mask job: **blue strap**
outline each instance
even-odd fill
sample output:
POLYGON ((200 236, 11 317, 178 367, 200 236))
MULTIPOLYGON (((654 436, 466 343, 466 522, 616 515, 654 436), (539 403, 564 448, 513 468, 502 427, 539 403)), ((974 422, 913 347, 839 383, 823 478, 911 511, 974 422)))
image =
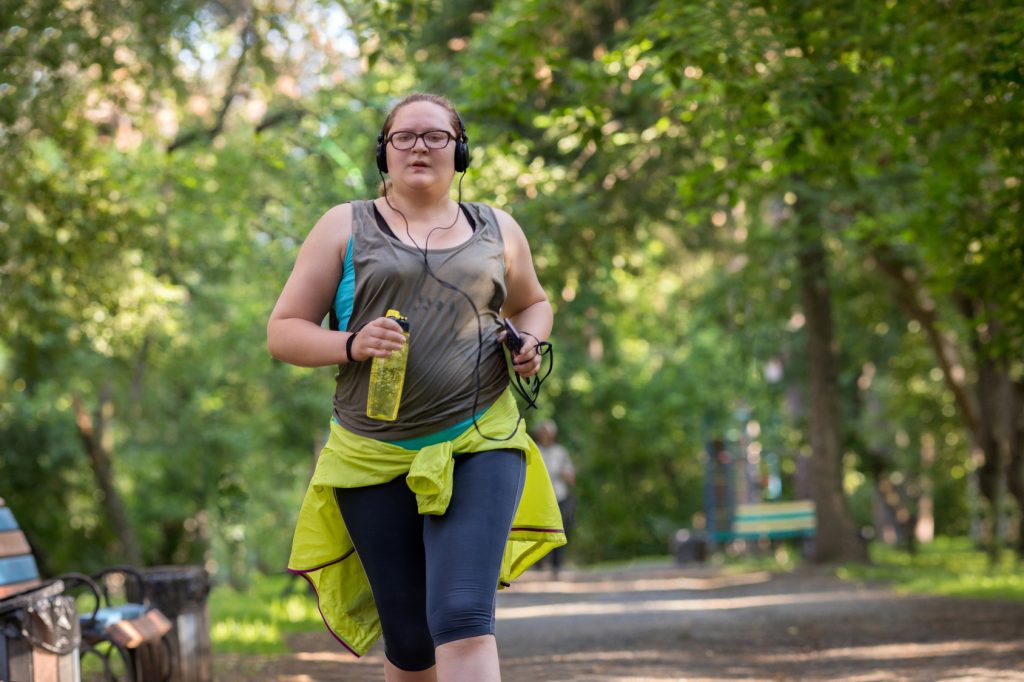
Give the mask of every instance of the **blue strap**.
POLYGON ((355 291, 355 276, 353 262, 353 251, 354 233, 349 239, 343 264, 343 274, 336 292, 334 304, 334 311, 338 321, 338 330, 343 331, 347 329, 353 310, 355 291))

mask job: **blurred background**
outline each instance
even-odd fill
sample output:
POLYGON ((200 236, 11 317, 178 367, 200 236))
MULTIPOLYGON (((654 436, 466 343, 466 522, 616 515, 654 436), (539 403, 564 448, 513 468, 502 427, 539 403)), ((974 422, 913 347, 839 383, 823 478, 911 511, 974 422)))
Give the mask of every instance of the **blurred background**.
POLYGON ((861 562, 875 543, 908 548, 948 535, 990 552, 1021 548, 1024 499, 1024 187, 1024 7, 1012 0, 972 3, 920 0, 821 3, 802 0, 392 0, 321 2, 310 0, 29 0, 0 5, 0 491, 30 537, 44 574, 130 563, 197 563, 239 591, 285 567, 294 517, 328 428, 334 371, 295 368, 270 359, 265 347, 265 322, 305 234, 328 207, 378 191, 372 149, 387 109, 410 90, 437 91, 451 98, 467 124, 473 159, 462 197, 506 208, 523 225, 555 313, 555 367, 530 422, 552 417, 577 468, 577 512, 569 559, 578 566, 670 554, 679 528, 698 535, 714 523, 716 474, 733 503, 811 499, 819 531, 809 561, 861 562))

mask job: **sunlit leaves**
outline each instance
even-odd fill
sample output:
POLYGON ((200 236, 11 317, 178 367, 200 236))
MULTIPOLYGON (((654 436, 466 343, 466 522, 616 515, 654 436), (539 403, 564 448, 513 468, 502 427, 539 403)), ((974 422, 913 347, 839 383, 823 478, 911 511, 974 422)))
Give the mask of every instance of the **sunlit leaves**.
MULTIPOLYGON (((948 500, 964 485, 966 440, 918 329, 908 327, 864 255, 883 243, 917 266, 947 315, 950 293, 961 292, 993 304, 979 323, 1003 329, 1001 353, 1019 357, 1024 288, 1020 287, 1022 143, 1019 9, 1011 2, 956 8, 924 2, 818 6, 724 0, 641 2, 562 0, 342 3, 260 1, 248 4, 27 2, 0 9, 0 141, 5 153, 0 161, 1 382, 5 444, 40 442, 40 460, 61 467, 74 527, 93 540, 107 540, 69 424, 69 393, 92 395, 105 380, 117 390, 115 433, 124 491, 150 491, 151 504, 131 503, 151 555, 189 557, 207 540, 223 564, 237 564, 254 536, 273 566, 287 541, 286 524, 329 410, 330 371, 310 372, 270 362, 262 345, 266 314, 308 229, 330 205, 374 193, 373 143, 385 109, 410 89, 440 90, 453 98, 468 126, 474 157, 462 197, 506 207, 524 227, 555 310, 556 370, 541 399, 581 464, 580 490, 587 510, 576 551, 589 558, 663 549, 665 525, 685 525, 699 506, 702 440, 730 428, 732 402, 743 398, 762 419, 764 437, 787 459, 806 446, 798 403, 806 318, 797 303, 792 225, 797 211, 814 206, 837 274, 834 283, 843 362, 840 382, 852 431, 882 435, 897 469, 912 471, 915 449, 927 431, 951 474, 948 500), (766 383, 765 366, 781 366, 780 384, 766 383), (868 389, 857 388, 870 363, 876 374, 868 389), (870 399, 887 421, 857 406, 870 399)), ((42 470, 19 459, 27 481, 42 470)), ((881 446, 849 439, 851 452, 881 446)))

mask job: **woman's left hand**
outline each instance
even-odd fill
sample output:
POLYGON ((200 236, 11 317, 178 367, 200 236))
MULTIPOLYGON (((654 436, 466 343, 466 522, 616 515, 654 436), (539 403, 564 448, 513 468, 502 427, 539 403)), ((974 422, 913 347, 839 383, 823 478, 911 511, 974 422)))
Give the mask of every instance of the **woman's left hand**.
MULTIPOLYGON (((511 353, 513 365, 513 367, 517 374, 523 377, 529 377, 537 374, 541 366, 542 360, 541 356, 537 353, 536 349, 539 342, 527 334, 523 334, 523 347, 519 353, 511 353)), ((499 341, 504 342, 506 336, 506 332, 501 332, 499 336, 499 341)))

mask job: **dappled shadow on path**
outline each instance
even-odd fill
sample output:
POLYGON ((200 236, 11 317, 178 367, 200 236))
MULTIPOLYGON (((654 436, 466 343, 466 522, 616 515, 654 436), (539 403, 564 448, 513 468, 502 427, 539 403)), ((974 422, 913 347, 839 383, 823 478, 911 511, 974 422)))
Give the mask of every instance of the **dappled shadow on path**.
MULTIPOLYGON (((778 576, 757 572, 734 577, 701 571, 661 569, 606 575, 579 574, 554 582, 533 573, 499 596, 498 633, 505 682, 715 680, 1024 680, 1024 605, 896 594, 884 588, 846 583, 818 570, 778 576)), ((278 682, 357 682, 382 679, 382 648, 379 644, 362 660, 343 652, 326 633, 307 633, 289 639, 293 654, 274 658, 218 657, 223 680, 272 680, 278 682)))

